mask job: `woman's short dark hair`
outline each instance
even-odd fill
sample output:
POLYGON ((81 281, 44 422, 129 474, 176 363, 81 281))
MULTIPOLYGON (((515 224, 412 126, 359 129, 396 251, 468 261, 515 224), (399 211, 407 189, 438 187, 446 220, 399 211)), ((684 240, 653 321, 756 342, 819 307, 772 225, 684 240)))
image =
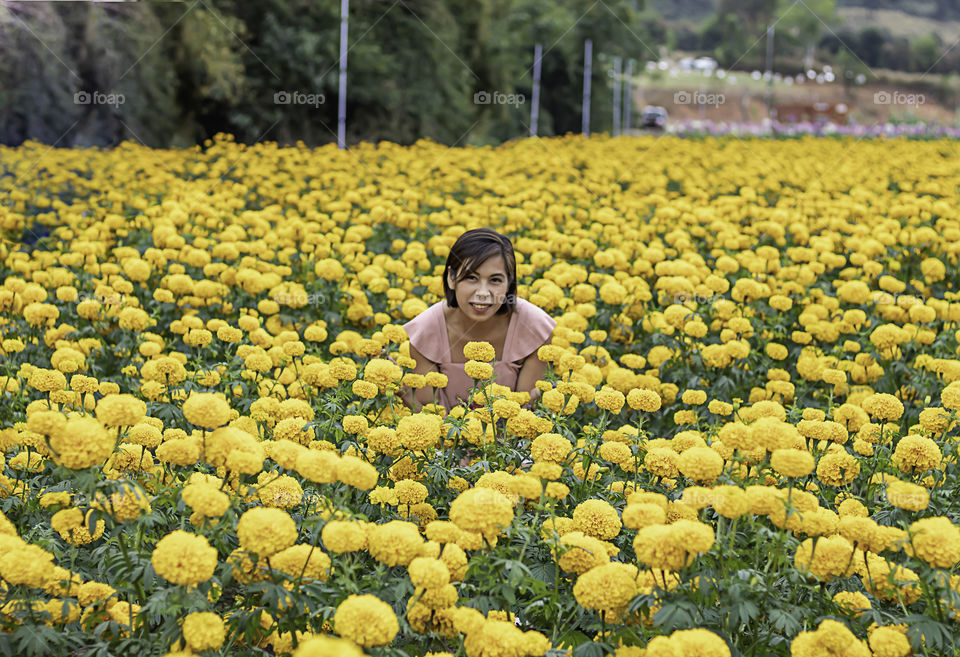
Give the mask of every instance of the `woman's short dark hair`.
POLYGON ((458 307, 455 291, 449 286, 449 272, 457 272, 456 282, 462 281, 467 275, 475 272, 487 260, 498 255, 502 256, 505 264, 508 283, 507 295, 496 314, 510 313, 515 307, 517 294, 516 259, 512 244, 509 238, 489 228, 482 228, 465 231, 456 241, 449 252, 443 275, 443 287, 448 306, 458 307))

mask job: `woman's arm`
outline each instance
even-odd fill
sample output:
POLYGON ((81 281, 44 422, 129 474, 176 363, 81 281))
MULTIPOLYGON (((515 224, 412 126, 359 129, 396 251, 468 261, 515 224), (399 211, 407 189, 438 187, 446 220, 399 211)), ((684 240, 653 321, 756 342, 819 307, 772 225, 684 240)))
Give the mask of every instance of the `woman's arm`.
POLYGON ((540 360, 537 356, 537 352, 533 352, 524 360, 518 375, 516 391, 528 391, 530 395, 530 408, 534 405, 542 393, 535 385, 537 381, 542 380, 546 373, 547 367, 547 363, 540 360))
MULTIPOLYGON (((415 412, 419 410, 421 406, 433 402, 434 397, 433 390, 430 386, 425 386, 419 389, 413 389, 406 386, 402 386, 400 395, 405 404, 415 412)), ((430 372, 439 372, 438 366, 427 359, 411 344, 409 348, 410 357, 416 361, 416 366, 412 372, 416 374, 425 375, 430 372)))

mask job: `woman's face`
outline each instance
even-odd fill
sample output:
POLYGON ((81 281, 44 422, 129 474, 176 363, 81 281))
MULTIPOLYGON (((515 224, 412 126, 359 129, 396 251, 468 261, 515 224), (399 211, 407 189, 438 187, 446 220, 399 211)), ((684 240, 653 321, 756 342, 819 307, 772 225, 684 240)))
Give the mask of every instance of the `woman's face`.
POLYGON ((506 302, 509 284, 504 259, 500 254, 488 259, 461 280, 456 281, 452 271, 449 276, 448 284, 455 292, 459 310, 472 320, 478 322, 483 322, 494 316, 502 304, 506 302))

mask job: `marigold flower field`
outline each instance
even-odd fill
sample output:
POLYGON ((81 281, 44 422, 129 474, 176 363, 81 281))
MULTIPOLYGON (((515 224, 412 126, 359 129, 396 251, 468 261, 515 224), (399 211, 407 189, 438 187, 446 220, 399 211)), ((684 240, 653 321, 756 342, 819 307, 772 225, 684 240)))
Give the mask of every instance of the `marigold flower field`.
POLYGON ((0 427, 0 579, 0 653, 9 654, 557 657, 900 656, 958 654, 960 599, 957 450, 960 397, 960 173, 955 142, 943 140, 584 138, 522 140, 494 148, 364 145, 349 149, 241 145, 222 135, 194 149, 161 151, 126 143, 113 150, 60 150, 33 143, 1 150, 0 427), (403 324, 442 297, 441 274, 448 250, 462 230, 482 225, 510 235, 518 255, 519 294, 558 320, 551 342, 537 353, 549 366, 537 402, 490 381, 491 346, 472 344, 473 407, 410 411, 399 402, 398 386, 442 388, 444 375, 414 375, 403 324))

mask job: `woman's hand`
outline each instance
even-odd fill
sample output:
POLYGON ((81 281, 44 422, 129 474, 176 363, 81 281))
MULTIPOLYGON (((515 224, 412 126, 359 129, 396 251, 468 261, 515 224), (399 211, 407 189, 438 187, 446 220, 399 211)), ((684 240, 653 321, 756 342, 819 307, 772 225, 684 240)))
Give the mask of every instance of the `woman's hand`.
POLYGON ((530 399, 523 407, 529 410, 533 410, 542 393, 539 388, 535 388, 529 391, 530 399))

